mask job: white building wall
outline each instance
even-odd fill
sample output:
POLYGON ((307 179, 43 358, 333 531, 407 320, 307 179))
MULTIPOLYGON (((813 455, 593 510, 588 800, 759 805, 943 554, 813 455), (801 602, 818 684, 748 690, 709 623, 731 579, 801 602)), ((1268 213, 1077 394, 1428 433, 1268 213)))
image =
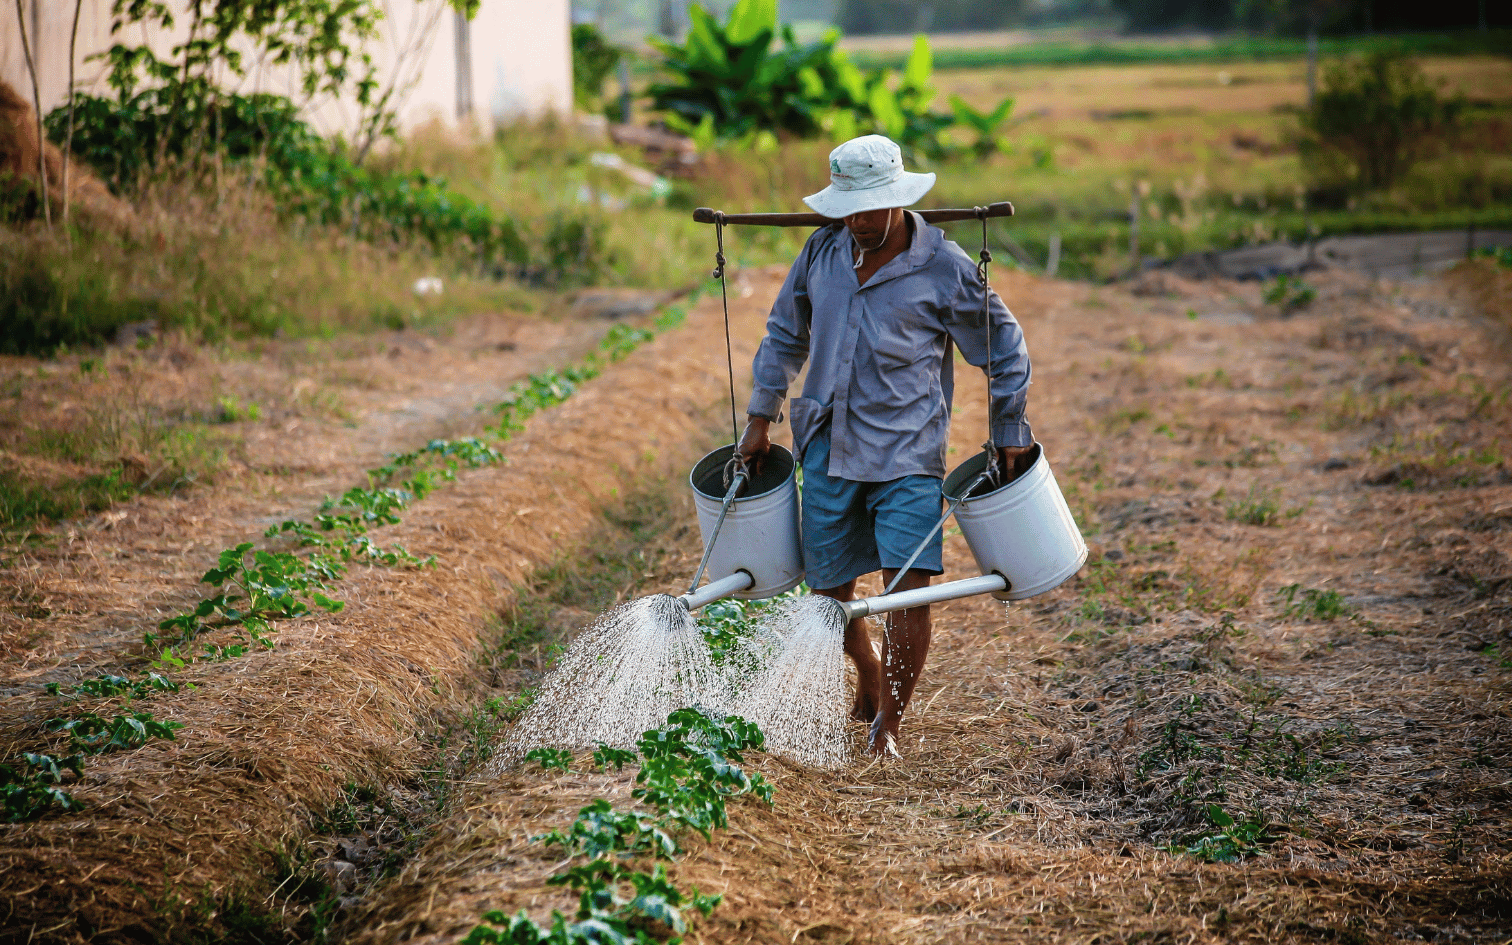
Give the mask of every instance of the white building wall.
MULTIPOLYGON (((556 112, 569 115, 572 105, 570 0, 484 0, 470 27, 471 67, 470 88, 475 118, 481 123, 504 122, 556 112)), ((386 15, 380 37, 369 46, 384 89, 393 86, 401 131, 436 119, 451 126, 457 123, 459 61, 454 12, 443 0, 382 0, 386 15)), ((70 28, 75 7, 74 0, 22 0, 38 70, 43 113, 66 101, 70 28)), ((83 0, 75 59, 75 88, 98 95, 108 94, 103 63, 89 60, 118 41, 150 45, 163 57, 179 36, 149 35, 138 28, 123 39, 111 37, 111 0, 83 0)), ((251 66, 243 81, 225 83, 241 92, 268 91, 287 95, 302 105, 305 116, 322 133, 354 135, 362 118, 354 96, 303 98, 296 73, 287 68, 251 66)), ((0 76, 30 102, 33 87, 23 54, 14 0, 0 1, 0 76)))

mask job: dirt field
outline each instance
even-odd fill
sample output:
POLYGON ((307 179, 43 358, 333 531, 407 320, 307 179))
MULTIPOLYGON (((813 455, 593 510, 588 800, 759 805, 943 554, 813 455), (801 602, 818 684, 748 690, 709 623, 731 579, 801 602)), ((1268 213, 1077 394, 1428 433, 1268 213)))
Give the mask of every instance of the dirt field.
MULTIPOLYGON (((1190 282, 1159 274, 1133 285, 1095 288, 1004 274, 995 281, 1024 324, 1036 366, 1030 417, 1093 549, 1087 569, 1060 590, 1009 609, 982 598, 937 607, 935 646, 903 735, 903 760, 823 774, 765 756, 755 763, 776 785, 775 805, 733 804, 730 828, 674 866, 675 878, 726 897, 691 942, 1193 941, 1508 941, 1512 920, 1512 660, 1512 383, 1506 275, 1480 269, 1402 285, 1342 273, 1311 277, 1318 298, 1294 313, 1263 304, 1256 283, 1190 282), (1203 862, 1221 832, 1214 809, 1235 820, 1237 863, 1203 862)), ((302 938, 321 887, 342 893, 329 934, 343 942, 456 941, 487 910, 568 906, 546 879, 560 857, 528 841, 598 795, 624 800, 630 776, 481 772, 494 727, 459 749, 463 721, 539 678, 541 638, 515 642, 515 659, 500 659, 500 623, 563 574, 614 574, 620 599, 680 586, 697 562, 697 536, 681 476, 727 420, 717 298, 558 407, 539 414, 506 450, 507 464, 470 472, 415 507, 385 537, 441 559, 434 571, 358 570, 342 584, 345 612, 283 624, 275 651, 184 671, 200 688, 155 699, 153 709, 187 723, 176 741, 101 757, 76 790, 90 809, 0 828, 0 938, 17 941, 302 938)), ((273 502, 216 492, 136 502, 121 519, 88 521, 7 569, 5 755, 46 744, 44 682, 85 676, 81 667, 130 669, 157 611, 195 600, 193 580, 217 548, 282 513, 273 502)), ((746 364, 780 272, 751 272, 735 294, 736 362, 746 364)), ((954 428, 957 458, 974 449, 985 423, 980 379, 962 377, 954 428)), ((971 574, 968 551, 957 534, 947 541, 947 576, 971 574)), ((564 602, 544 625, 566 629, 592 614, 564 602)), ((467 425, 456 411, 435 420, 456 435, 467 425)))

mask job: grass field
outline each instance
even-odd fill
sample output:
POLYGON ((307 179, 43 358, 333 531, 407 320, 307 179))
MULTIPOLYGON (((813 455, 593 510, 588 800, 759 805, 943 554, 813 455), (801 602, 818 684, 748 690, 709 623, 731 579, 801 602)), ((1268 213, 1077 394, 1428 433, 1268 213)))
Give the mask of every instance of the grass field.
MULTIPOLYGON (((949 34, 932 37, 937 69, 1017 67, 1256 62, 1268 60, 1296 60, 1306 56, 1306 42, 1303 38, 1190 35, 1165 37, 1123 36, 1112 30, 1047 29, 974 34, 949 34)), ((1421 56, 1484 54, 1506 55, 1512 48, 1512 31, 1393 34, 1320 39, 1319 50, 1324 57, 1356 55, 1382 50, 1398 50, 1421 56)), ((909 52, 912 36, 846 37, 843 45, 854 53, 857 62, 873 66, 900 67, 909 52)))

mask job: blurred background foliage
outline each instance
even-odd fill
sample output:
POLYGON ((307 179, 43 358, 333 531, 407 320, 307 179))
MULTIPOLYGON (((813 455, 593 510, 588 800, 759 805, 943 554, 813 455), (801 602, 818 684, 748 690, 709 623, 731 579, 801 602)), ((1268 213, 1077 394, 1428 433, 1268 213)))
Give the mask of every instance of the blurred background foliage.
POLYGON ((647 90, 651 105, 671 127, 706 145, 734 140, 747 143, 758 135, 842 140, 868 133, 884 134, 898 142, 914 161, 943 161, 968 153, 983 155, 999 148, 998 129, 1007 117, 1013 102, 1005 100, 983 113, 958 100, 955 113, 933 111, 932 52, 927 36, 919 34, 898 73, 884 68, 858 69, 838 46, 841 31, 831 28, 813 43, 799 44, 791 27, 778 27, 778 0, 738 0, 723 25, 699 6, 691 7, 688 35, 682 43, 652 38, 666 78, 652 83, 647 90), (977 137, 965 151, 943 134, 958 123, 958 113, 977 137))
MULTIPOLYGON (((35 219, 40 203, 23 178, 0 182, 0 341, 6 353, 44 353, 112 339, 122 327, 147 320, 206 339, 444 324, 451 314, 501 305, 547 309, 562 291, 595 283, 660 289, 697 284, 708 273, 709 233, 688 219, 693 206, 786 211, 827 182, 825 156, 838 140, 877 130, 940 174, 930 206, 1015 200, 1019 216, 993 231, 1012 264, 1041 268, 1057 244, 1062 277, 1110 278, 1128 263, 1131 208, 1140 215, 1140 252, 1161 255, 1338 233, 1512 224, 1512 106, 1504 78, 1508 38, 1497 6, 1481 31, 1471 10, 1460 33, 1353 34, 1362 5, 1337 2, 1143 5, 1126 2, 935 3, 926 35, 849 39, 836 26, 863 7, 883 30, 914 30, 924 7, 857 0, 744 0, 710 5, 589 0, 573 33, 579 108, 619 115, 621 92, 629 91, 632 119, 688 134, 701 152, 693 163, 673 163, 563 119, 501 127, 491 137, 464 138, 437 127, 397 136, 376 85, 367 141, 321 139, 284 97, 234 94, 209 82, 208 59, 148 64, 128 51, 113 55, 112 94, 77 98, 71 146, 125 208, 48 229, 35 219), (1116 29, 1155 21, 1168 28, 1251 24, 1246 34, 1118 39, 1116 29), (1310 109, 1297 86, 1308 23, 1323 33, 1321 85, 1310 109), (950 38, 951 17, 980 26, 1026 26, 998 41, 950 38), (445 276, 446 293, 422 298, 410 289, 418 276, 445 276), (622 37, 631 13, 673 35, 622 37), (654 188, 618 169, 630 165, 662 173, 654 188), (1234 110, 1231 101, 1265 92, 1273 103, 1234 110)), ((743 265, 789 262, 804 233, 743 230, 730 252, 743 265)), ((355 45, 346 51, 346 81, 367 81, 355 45)), ((67 114, 47 115, 47 135, 57 143, 67 136, 67 114)))

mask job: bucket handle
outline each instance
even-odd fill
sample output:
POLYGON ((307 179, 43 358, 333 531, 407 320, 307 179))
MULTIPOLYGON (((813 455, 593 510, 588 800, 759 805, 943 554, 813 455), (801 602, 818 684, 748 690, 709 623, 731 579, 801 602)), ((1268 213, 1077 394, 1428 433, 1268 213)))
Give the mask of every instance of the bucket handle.
POLYGON ((739 462, 738 452, 731 464, 736 467, 732 475, 729 471, 731 466, 726 466, 726 474, 731 482, 722 502, 720 512, 716 523, 708 541, 696 573, 689 587, 688 595, 695 592, 704 573, 720 532, 732 503, 747 482, 749 473, 743 462, 739 462))

